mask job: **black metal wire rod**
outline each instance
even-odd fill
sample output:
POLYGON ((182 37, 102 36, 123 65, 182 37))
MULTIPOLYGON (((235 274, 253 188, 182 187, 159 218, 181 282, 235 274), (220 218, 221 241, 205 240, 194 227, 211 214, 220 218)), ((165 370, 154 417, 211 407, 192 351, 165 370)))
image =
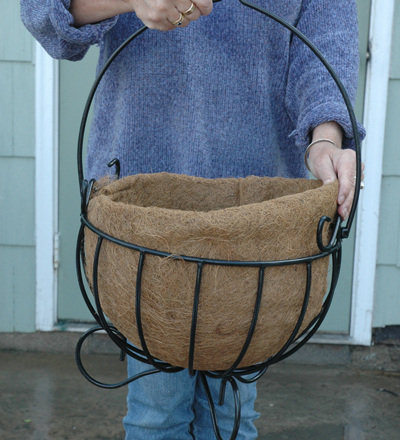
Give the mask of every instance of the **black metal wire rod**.
POLYGON ((100 324, 109 336, 118 347, 125 350, 127 354, 145 363, 146 359, 141 357, 140 352, 137 348, 132 346, 128 347, 125 341, 125 337, 121 335, 114 333, 108 323, 104 315, 101 304, 99 295, 98 280, 98 269, 100 253, 103 241, 104 240, 99 235, 94 256, 93 269, 93 295, 94 297, 98 315, 100 320, 100 324))
MULTIPOLYGON (((75 351, 75 359, 79 370, 84 377, 90 382, 96 386, 107 389, 114 389, 122 387, 136 380, 149 375, 155 374, 161 372, 157 369, 151 369, 137 374, 117 383, 112 383, 112 384, 101 382, 93 378, 87 371, 83 365, 81 357, 81 352, 82 346, 85 340, 92 334, 99 331, 103 331, 103 327, 97 326, 90 329, 83 334, 80 338, 77 344, 75 351)), ((114 330, 117 331, 117 329, 114 330)))
POLYGON ((341 253, 341 249, 339 249, 338 252, 332 255, 333 263, 333 270, 332 278, 331 287, 323 306, 323 310, 314 326, 305 337, 301 340, 290 350, 281 356, 280 360, 283 360, 287 358, 297 351, 306 344, 317 331, 325 318, 325 317, 329 310, 330 306, 332 302, 333 296, 337 283, 340 271, 341 253))
POLYGON ((142 277, 144 265, 145 257, 145 252, 141 252, 140 255, 138 265, 136 281, 136 293, 135 304, 136 320, 136 324, 141 345, 143 351, 149 363, 163 372, 168 373, 181 371, 184 369, 180 367, 174 367, 161 361, 156 361, 148 349, 143 330, 141 312, 141 293, 142 277))
POLYGON ((188 367, 190 376, 194 376, 195 372, 193 367, 194 365, 194 359, 195 341, 197 324, 198 310, 200 295, 202 272, 204 264, 202 263, 198 263, 198 267, 197 272, 195 289, 193 303, 192 317, 191 326, 190 338, 188 367))
POLYGON ((267 267, 282 266, 296 264, 302 264, 329 256, 341 246, 340 241, 328 252, 322 253, 307 257, 302 257, 289 260, 259 261, 246 261, 226 260, 212 259, 179 255, 163 252, 140 246, 118 239, 98 229, 83 215, 81 215, 81 219, 87 227, 99 236, 121 246, 140 252, 157 256, 170 258, 182 261, 215 265, 249 267, 267 267))
MULTIPOLYGON (((83 281, 82 270, 82 266, 85 266, 85 259, 84 252, 82 244, 84 239, 84 224, 82 223, 79 231, 78 236, 76 251, 76 266, 78 278, 79 288, 80 286, 81 293, 90 312, 101 328, 106 329, 103 325, 104 322, 107 328, 107 322, 102 311, 99 298, 96 302, 96 295, 98 299, 98 288, 96 283, 96 289, 93 295, 95 299, 96 305, 99 309, 99 315, 93 306, 90 300, 83 281)), ((115 342, 115 338, 110 336, 113 341, 118 345, 119 339, 115 342)), ((128 350, 131 347, 132 349, 136 349, 134 346, 128 346, 128 350)), ((110 330, 113 336, 115 331, 110 330)), ((124 337, 123 341, 124 341, 126 345, 126 338, 124 337)), ((87 279, 88 284, 90 282, 87 279)), ((138 354, 142 354, 140 351, 138 354)), ((143 358, 137 358, 140 360, 143 358)), ((87 278, 85 272, 85 277, 87 278)), ((95 262, 99 260, 95 260, 95 262)))
POLYGON ((249 329, 247 336, 241 351, 238 357, 231 367, 223 374, 223 378, 230 376, 240 363, 245 355, 248 349, 252 339, 256 326, 260 310, 263 291, 264 278, 265 272, 265 266, 260 268, 259 273, 258 285, 256 299, 254 307, 252 320, 249 329))
MULTIPOLYGON (((143 351, 126 342, 126 338, 118 332, 117 334, 110 328, 105 317, 102 309, 98 292, 98 266, 100 251, 103 239, 99 235, 94 258, 93 267, 93 294, 98 312, 92 305, 83 282, 81 260, 82 258, 82 264, 85 264, 85 258, 83 252, 82 244, 84 235, 84 225, 82 222, 78 235, 76 251, 76 260, 78 281, 82 295, 89 310, 99 325, 104 329, 115 344, 120 348, 122 353, 127 354, 142 362, 146 362, 143 351)), ((165 367, 173 367, 169 364, 165 363, 165 367)))
MULTIPOLYGON (((244 375, 246 374, 242 374, 234 375, 235 379, 243 383, 248 384, 253 383, 257 381, 265 374, 269 367, 270 366, 266 366, 263 368, 254 376, 250 378, 246 377, 245 379, 244 375)), ((246 376, 249 376, 247 373, 246 376)))
MULTIPOLYGON (((301 310, 295 326, 289 338, 280 350, 274 355, 269 358, 264 362, 249 367, 245 367, 232 371, 228 370, 229 374, 244 383, 250 383, 259 379, 267 370, 269 366, 280 361, 283 357, 284 354, 293 342, 303 322, 308 306, 311 291, 312 279, 312 271, 311 262, 306 265, 306 287, 301 310), (243 377, 250 374, 257 374, 249 380, 243 377)), ((210 377, 219 378, 223 378, 228 373, 220 372, 219 372, 209 374, 210 377)))
POLYGON ((282 358, 282 357, 294 340, 303 322, 308 306, 311 291, 312 279, 312 271, 311 262, 307 264, 306 273, 307 279, 305 292, 302 306, 297 323, 291 335, 285 344, 277 354, 276 354, 266 362, 266 365, 270 365, 279 362, 282 358))
MULTIPOLYGON (((311 289, 312 272, 311 267, 311 262, 306 265, 306 274, 307 278, 304 296, 301 310, 295 326, 289 338, 280 350, 274 355, 264 362, 255 365, 250 367, 245 367, 235 370, 231 368, 225 372, 220 372, 211 376, 216 378, 219 377, 223 378, 230 375, 237 377, 242 377, 242 376, 258 372, 257 377, 261 377, 270 365, 278 362, 292 343, 298 332, 301 326, 308 307, 308 305, 311 289)), ((255 379, 253 378, 249 380, 242 379, 242 382, 247 383, 253 382, 255 379)), ((254 313, 258 315, 258 310, 256 313, 257 304, 256 304, 254 313)), ((261 286, 261 294, 262 292, 262 284, 261 286)), ((259 286, 259 292, 260 290, 260 284, 259 286)), ((260 277, 261 279, 261 272, 260 277)))
MULTIPOLYGON (((149 363, 148 358, 144 356, 144 352, 130 344, 126 343, 126 338, 119 333, 117 334, 111 329, 104 315, 99 297, 98 280, 98 268, 100 252, 103 240, 102 237, 99 236, 94 257, 93 270, 93 293, 95 300, 97 311, 101 325, 115 344, 123 351, 130 356, 142 362, 149 363)), ((171 366, 170 364, 160 361, 155 367, 165 372, 175 372, 182 371, 184 368, 171 366)))
MULTIPOLYGON (((303 322, 308 306, 311 291, 312 277, 312 271, 311 262, 306 265, 306 274, 307 278, 305 292, 304 296, 301 310, 295 326, 290 336, 286 342, 283 346, 277 353, 270 357, 264 362, 255 365, 251 367, 245 367, 234 372, 234 377, 242 377, 245 375, 254 373, 259 372, 259 373, 256 377, 261 377, 269 366, 282 360, 284 354, 293 342, 303 322)), ((254 377, 249 380, 242 379, 242 382, 247 383, 255 381, 254 377)))
POLYGON ((111 64, 114 60, 119 54, 129 43, 135 39, 144 32, 147 28, 147 26, 144 26, 139 29, 120 45, 109 58, 99 73, 93 84, 86 102, 82 117, 81 122, 78 139, 78 156, 77 158, 78 174, 80 188, 81 192, 84 179, 83 164, 83 145, 85 130, 90 109, 95 93, 98 87, 101 80, 111 64))
MULTIPOLYGON (((240 393, 236 381, 231 376, 228 378, 224 379, 229 382, 232 388, 234 399, 235 410, 234 419, 234 424, 232 432, 229 440, 235 440, 239 431, 240 426, 241 410, 240 393)), ((223 440, 219 430, 215 407, 210 390, 208 384, 205 372, 199 371, 200 378, 206 395, 210 410, 214 432, 216 436, 217 440, 223 440)))
POLYGON ((321 311, 310 323, 304 331, 298 336, 297 336, 294 342, 299 341, 307 334, 308 334, 311 328, 315 326, 318 321, 320 320, 321 316, 324 312, 327 313, 327 308, 329 309, 330 304, 332 300, 334 291, 335 291, 339 276, 340 272, 340 261, 338 261, 336 253, 335 254, 335 260, 332 259, 334 266, 332 267, 331 282, 329 291, 327 296, 322 306, 321 311), (333 290, 331 289, 333 285, 333 290))
MULTIPOLYGON (((324 227, 327 222, 331 222, 331 218, 327 216, 322 216, 319 223, 317 230, 317 244, 321 252, 329 253, 331 249, 334 249, 337 243, 339 230, 342 222, 340 216, 337 217, 335 228, 333 233, 329 244, 326 247, 323 242, 323 233, 324 227)), ((341 240, 341 237, 338 238, 341 240)))
POLYGON ((84 229, 84 225, 82 222, 81 224, 78 235, 76 249, 76 254, 75 258, 78 283, 84 300, 90 312, 98 324, 101 325, 100 319, 90 300, 85 287, 82 274, 82 266, 85 263, 83 251, 84 229))
MULTIPOLYGON (((338 280, 340 272, 340 262, 341 258, 338 259, 337 253, 335 253, 335 258, 332 256, 333 265, 332 269, 331 280, 330 288, 327 296, 322 306, 321 311, 310 323, 304 331, 298 336, 297 336, 294 342, 300 342, 304 336, 310 332, 310 329, 314 327, 321 318, 321 316, 324 312, 324 317, 329 309, 338 280)), ((314 334, 317 329, 314 330, 312 334, 308 336, 308 341, 313 334, 314 334)))

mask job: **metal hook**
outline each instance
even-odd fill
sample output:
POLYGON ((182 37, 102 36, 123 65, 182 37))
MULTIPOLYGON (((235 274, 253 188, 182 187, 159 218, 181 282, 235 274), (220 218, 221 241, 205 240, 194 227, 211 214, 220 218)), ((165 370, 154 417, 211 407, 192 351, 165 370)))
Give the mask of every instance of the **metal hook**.
POLYGON ((322 216, 319 222, 317 230, 317 242, 319 249, 323 252, 331 252, 336 245, 336 241, 342 237, 338 234, 341 224, 341 220, 340 216, 338 216, 333 234, 329 244, 326 247, 323 243, 323 231, 325 223, 329 223, 333 220, 327 216, 322 216))
POLYGON ((120 179, 120 163, 119 159, 115 158, 108 163, 108 167, 110 168, 115 165, 116 169, 115 173, 115 177, 117 180, 120 179))
MULTIPOLYGON (((239 431, 241 414, 241 409, 240 394, 237 383, 235 379, 231 377, 228 377, 222 381, 220 390, 219 401, 223 403, 225 394, 226 384, 228 380, 232 388, 234 400, 235 407, 234 424, 232 432, 229 440, 235 440, 239 431)), ((217 440, 223 440, 220 433, 218 425, 215 407, 210 390, 208 384, 205 372, 199 371, 200 378, 206 395, 210 410, 214 432, 217 440)))
POLYGON ((81 196, 81 213, 85 215, 86 215, 89 202, 92 189, 95 182, 95 179, 91 179, 88 184, 87 180, 84 180, 82 185, 81 196))

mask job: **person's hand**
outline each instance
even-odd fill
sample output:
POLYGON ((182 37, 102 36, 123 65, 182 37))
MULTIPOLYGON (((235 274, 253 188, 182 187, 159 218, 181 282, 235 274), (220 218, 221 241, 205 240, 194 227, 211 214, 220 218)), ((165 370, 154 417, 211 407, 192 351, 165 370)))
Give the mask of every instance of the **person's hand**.
POLYGON ((139 19, 149 28, 164 31, 175 29, 177 27, 185 27, 189 25, 191 21, 195 21, 203 15, 207 15, 211 13, 213 6, 212 0, 196 0, 195 3, 190 0, 125 0, 129 3, 139 19))
MULTIPOLYGON (((345 149, 343 150, 327 142, 319 142, 311 147, 308 158, 308 164, 311 171, 314 176, 319 179, 325 184, 329 183, 338 178, 340 183, 338 197, 338 212, 342 219, 346 220, 350 212, 354 196, 355 187, 356 165, 356 156, 354 150, 345 149)), ((361 181, 364 179, 364 174, 362 173, 361 181)), ((362 171, 364 171, 364 164, 362 164, 362 171)))

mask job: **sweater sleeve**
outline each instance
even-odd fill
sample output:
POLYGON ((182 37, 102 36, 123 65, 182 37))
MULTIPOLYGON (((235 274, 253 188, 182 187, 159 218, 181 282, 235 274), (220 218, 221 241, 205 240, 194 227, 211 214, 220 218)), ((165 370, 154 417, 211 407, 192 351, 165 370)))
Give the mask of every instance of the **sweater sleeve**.
MULTIPOLYGON (((329 121, 335 121, 342 126, 344 131, 343 148, 350 148, 354 147, 353 133, 348 112, 343 99, 337 86, 324 66, 311 50, 297 37, 293 36, 290 49, 290 63, 286 95, 286 107, 290 118, 296 128, 291 134, 295 139, 296 145, 303 149, 309 144, 311 131, 320 124, 329 121)), ((297 28, 312 41, 323 54, 336 72, 343 83, 354 106, 357 89, 359 62, 358 31, 357 12, 355 0, 303 0, 297 28)), ((365 137, 365 129, 358 123, 358 128, 361 140, 365 137)))
POLYGON ((70 0, 21 0, 21 18, 24 24, 34 37, 53 58, 60 59, 66 59, 74 61, 82 59, 91 45, 99 43, 105 34, 116 24, 118 17, 114 17, 110 19, 94 24, 86 25, 79 28, 74 28, 74 19, 69 11, 70 5, 70 0))

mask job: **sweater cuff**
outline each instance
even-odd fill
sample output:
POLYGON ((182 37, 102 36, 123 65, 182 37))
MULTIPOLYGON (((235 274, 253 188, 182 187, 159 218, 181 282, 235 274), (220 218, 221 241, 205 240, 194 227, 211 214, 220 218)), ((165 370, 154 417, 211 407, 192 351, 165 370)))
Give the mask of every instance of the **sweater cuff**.
POLYGON ((56 31, 64 40, 74 44, 80 44, 85 45, 98 43, 107 32, 115 25, 118 19, 118 16, 108 19, 98 23, 85 25, 79 28, 74 28, 74 19, 72 15, 69 11, 71 0, 50 0, 50 19, 56 31))
MULTIPOLYGON (((319 105, 308 112, 301 118, 297 129, 292 132, 289 137, 294 137, 296 146, 304 150, 309 145, 311 132, 314 128, 323 123, 333 121, 339 124, 344 129, 344 135, 342 143, 342 149, 349 148, 354 149, 355 145, 352 127, 347 109, 346 107, 335 102, 328 102, 319 105)), ((357 122, 358 130, 361 142, 364 139, 366 134, 365 129, 361 124, 357 122)))

